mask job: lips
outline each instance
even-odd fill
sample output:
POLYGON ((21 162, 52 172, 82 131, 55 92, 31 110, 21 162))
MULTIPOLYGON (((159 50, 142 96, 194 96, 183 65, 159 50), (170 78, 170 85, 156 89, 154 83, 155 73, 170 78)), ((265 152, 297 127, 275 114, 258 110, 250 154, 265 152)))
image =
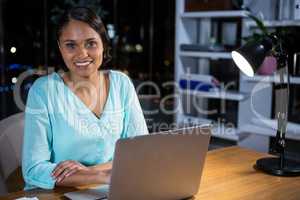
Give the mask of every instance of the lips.
POLYGON ((78 61, 74 63, 75 66, 79 68, 84 68, 89 66, 92 62, 91 60, 87 60, 85 61, 78 61))

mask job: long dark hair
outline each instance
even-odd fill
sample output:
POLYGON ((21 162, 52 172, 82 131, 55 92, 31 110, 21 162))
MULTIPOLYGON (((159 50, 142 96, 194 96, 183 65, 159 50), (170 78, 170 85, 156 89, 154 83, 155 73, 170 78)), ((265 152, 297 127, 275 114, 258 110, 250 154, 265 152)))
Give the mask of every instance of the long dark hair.
POLYGON ((102 41, 103 45, 103 61, 102 65, 104 65, 108 63, 111 59, 110 50, 111 48, 108 35, 104 25, 101 19, 92 9, 85 7, 75 7, 66 11, 61 17, 58 23, 56 31, 56 37, 58 42, 59 40, 60 35, 61 36, 63 28, 72 20, 77 20, 83 22, 87 24, 98 33, 102 41))

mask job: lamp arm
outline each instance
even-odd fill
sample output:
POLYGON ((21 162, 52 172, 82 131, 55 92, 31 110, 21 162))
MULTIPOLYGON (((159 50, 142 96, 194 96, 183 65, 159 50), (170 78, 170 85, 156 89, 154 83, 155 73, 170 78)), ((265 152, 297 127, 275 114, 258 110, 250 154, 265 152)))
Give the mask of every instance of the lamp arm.
POLYGON ((285 138, 287 127, 288 118, 289 98, 289 91, 290 79, 288 69, 287 59, 287 55, 283 49, 282 46, 282 42, 277 40, 279 42, 277 46, 276 44, 275 50, 273 54, 277 61, 278 70, 276 72, 279 77, 279 83, 275 82, 276 112, 277 112, 276 117, 278 121, 278 124, 276 136, 274 144, 272 148, 272 151, 279 153, 281 162, 280 163, 280 164, 283 168, 284 164, 284 150, 286 145, 285 138))

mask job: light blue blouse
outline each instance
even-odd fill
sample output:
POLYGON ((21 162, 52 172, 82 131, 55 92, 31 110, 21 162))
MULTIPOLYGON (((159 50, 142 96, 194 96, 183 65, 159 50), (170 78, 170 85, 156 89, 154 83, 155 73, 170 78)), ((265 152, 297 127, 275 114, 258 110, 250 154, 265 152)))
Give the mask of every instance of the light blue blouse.
POLYGON ((112 160, 116 141, 120 138, 132 137, 137 135, 148 134, 146 123, 133 85, 129 78, 124 74, 120 72, 108 70, 110 83, 108 97, 103 109, 102 115, 98 119, 90 110, 64 83, 61 77, 57 73, 53 73, 47 76, 42 77, 36 80, 30 89, 27 100, 25 115, 24 141, 23 146, 22 169, 25 185, 25 190, 39 187, 47 189, 53 189, 55 185, 55 180, 51 177, 51 173, 59 162, 66 160, 75 160, 87 166, 94 165, 107 162, 112 160))

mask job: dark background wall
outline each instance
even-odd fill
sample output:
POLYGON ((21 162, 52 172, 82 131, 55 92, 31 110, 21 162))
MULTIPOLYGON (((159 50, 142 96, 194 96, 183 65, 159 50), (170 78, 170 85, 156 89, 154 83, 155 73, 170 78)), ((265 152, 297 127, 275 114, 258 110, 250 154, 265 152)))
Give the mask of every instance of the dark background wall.
MULTIPOLYGON (((15 84, 11 79, 16 78, 23 72, 29 69, 48 69, 48 67, 53 67, 58 70, 63 63, 58 52, 55 35, 55 18, 58 13, 57 8, 62 9, 66 9, 70 3, 91 6, 102 9, 101 14, 105 24, 111 24, 115 27, 116 34, 112 41, 112 48, 113 61, 105 68, 117 69, 127 72, 137 83, 142 81, 149 80, 157 82, 165 81, 173 79, 174 29, 175 23, 174 19, 175 5, 175 1, 171 0, 157 1, 159 0, 145 0, 141 1, 137 0, 124 1, 118 0, 97 0, 91 1, 71 0, 45 0, 41 1, 25 0, 1 0, 0 7, 0 48, 3 47, 0 58, 1 75, 0 86, 0 119, 20 111, 16 106, 13 99, 13 88, 15 84), (16 53, 11 52, 12 47, 16 47, 16 53)), ((23 99, 26 99, 27 92, 33 81, 38 77, 36 76, 27 79, 22 88, 23 99)), ((151 90, 145 90, 144 93, 151 93, 151 90)))

